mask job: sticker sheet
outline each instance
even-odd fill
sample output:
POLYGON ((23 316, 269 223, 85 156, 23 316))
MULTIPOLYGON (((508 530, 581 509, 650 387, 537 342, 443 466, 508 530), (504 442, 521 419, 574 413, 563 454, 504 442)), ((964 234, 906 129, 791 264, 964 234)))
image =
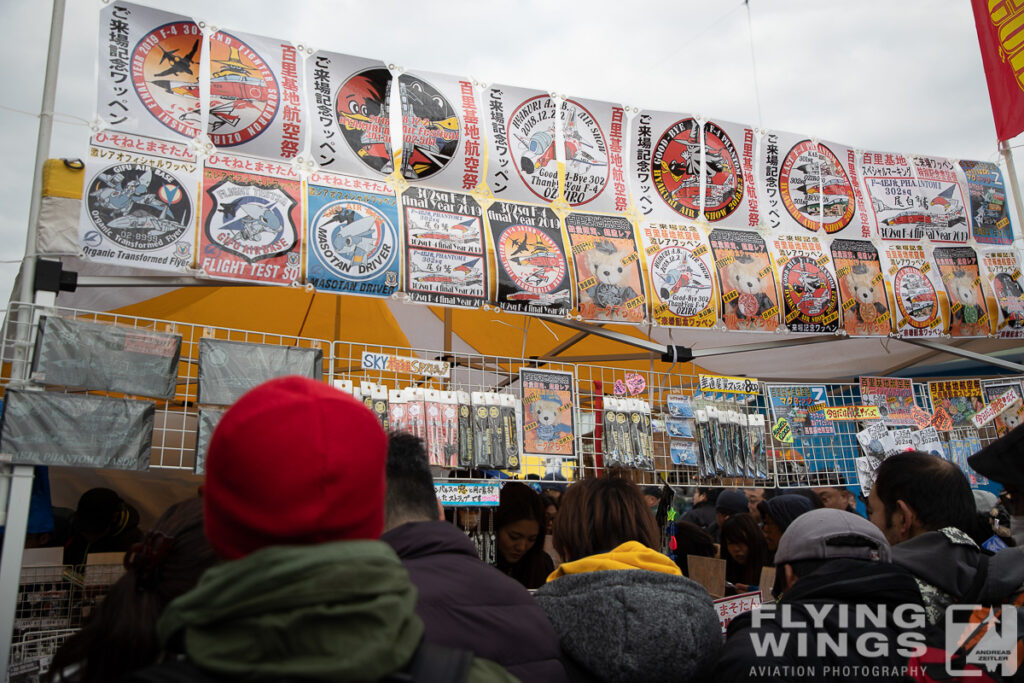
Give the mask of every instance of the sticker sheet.
POLYGON ((918 244, 887 244, 882 247, 882 262, 890 294, 896 333, 901 336, 926 337, 937 337, 942 335, 945 329, 946 301, 940 301, 939 294, 941 285, 935 271, 926 255, 924 247, 918 244))
POLYGON ((306 110, 302 105, 298 51, 290 42, 243 33, 219 31, 210 37, 210 103, 207 133, 214 145, 220 148, 230 148, 232 153, 247 154, 268 158, 291 160, 299 154, 305 142, 306 110))
POLYGON ((761 139, 761 150, 762 214, 771 232, 802 230, 817 232, 822 226, 821 194, 822 182, 822 156, 817 144, 801 135, 770 130, 761 139))
POLYGON ((717 321, 718 299, 711 255, 707 241, 695 226, 646 223, 640 232, 652 290, 651 299, 653 319, 660 325, 686 327, 712 327, 717 321))
POLYGON ((82 252, 90 261, 140 268, 182 272, 191 269, 195 257, 196 193, 198 182, 196 161, 162 159, 120 150, 92 146, 86 169, 86 182, 83 189, 79 225, 79 244, 82 252))
POLYGON ((821 185, 822 201, 822 231, 834 238, 859 239, 869 240, 873 237, 872 225, 861 184, 857 164, 857 155, 854 149, 840 143, 828 142, 820 142, 822 177, 821 185))
POLYGON ((482 209, 470 195, 412 186, 400 196, 405 240, 405 290, 413 301, 438 305, 476 308, 486 303, 488 291, 487 262, 482 209))
POLYGON ((308 179, 306 191, 308 228, 307 247, 307 280, 318 290, 386 298, 396 291, 399 285, 401 243, 399 239, 397 197, 385 182, 369 180, 321 172, 308 179))
POLYGON ((502 310, 539 315, 565 316, 573 309, 572 290, 559 219, 553 211, 545 207, 505 202, 496 202, 487 209, 487 217, 496 254, 497 293, 496 302, 502 310))
POLYGON ((807 436, 828 435, 835 433, 833 424, 825 419, 825 414, 822 408, 827 405, 826 385, 767 385, 769 400, 775 420, 785 420, 790 426, 793 436, 798 438, 807 436))
POLYGON ((980 379, 969 379, 928 382, 928 389, 934 412, 942 410, 952 419, 952 428, 972 427, 971 419, 975 413, 984 407, 984 400, 980 379))
POLYGON ((882 421, 888 426, 917 426, 910 411, 915 405, 913 383, 911 379, 887 377, 865 377, 860 377, 860 391, 861 403, 866 406, 877 406, 882 417, 882 421))
POLYGON ((994 295, 997 316, 996 333, 1000 338, 1024 339, 1024 279, 1021 274, 1021 266, 1017 253, 1011 249, 983 249, 980 253, 982 272, 994 295))
POLYGON ((306 96, 311 108, 311 152, 313 159, 322 169, 345 174, 375 177, 388 175, 394 170, 390 126, 390 101, 392 77, 386 65, 380 61, 320 50, 306 59, 305 70, 306 96))
POLYGON ((205 42, 199 26, 188 17, 125 2, 114 2, 100 11, 98 70, 97 115, 112 129, 180 142, 194 138, 200 133, 201 117, 199 91, 199 65, 205 42))
POLYGON ((556 147, 556 122, 558 111, 556 103, 547 93, 538 90, 496 85, 483 92, 482 106, 486 114, 489 158, 486 176, 489 189, 500 200, 553 202, 559 195, 556 147))
POLYGON ((719 120, 704 122, 703 131, 704 146, 703 173, 704 180, 703 205, 704 219, 711 224, 726 221, 731 225, 742 227, 756 228, 760 221, 759 209, 754 170, 755 136, 753 127, 719 120))
POLYGON ((917 184, 924 201, 924 206, 928 214, 928 219, 925 228, 931 242, 966 243, 970 236, 970 229, 967 216, 967 193, 964 188, 956 163, 951 159, 928 156, 915 156, 912 160, 917 179, 917 184))
POLYGON ((911 163, 905 156, 899 154, 866 152, 861 155, 860 175, 866 190, 866 198, 871 204, 876 233, 880 239, 890 241, 918 242, 928 234, 931 219, 924 197, 917 183, 911 163))
POLYGON ((777 235, 772 237, 771 244, 780 280, 784 324, 793 332, 834 333, 839 329, 839 293, 829 255, 816 237, 809 235, 777 235))
POLYGON ((764 241, 758 233, 738 230, 716 229, 710 233, 709 240, 717 273, 721 298, 720 316, 729 330, 737 330, 771 332, 779 326, 779 296, 769 253, 764 241))
POLYGON ((633 199, 644 220, 672 223, 695 221, 699 218, 701 209, 701 160, 702 156, 701 127, 695 118, 688 115, 668 112, 642 111, 633 117, 630 130, 631 149, 629 175, 633 199))
POLYGON ((633 228, 625 217, 577 213, 571 213, 565 219, 566 231, 569 237, 577 285, 577 298, 580 314, 585 320, 599 322, 643 323, 646 313, 646 301, 640 263, 633 228))
POLYGON ((199 250, 201 268, 204 275, 213 278, 287 285, 299 282, 302 239, 302 195, 299 175, 288 165, 223 154, 213 154, 206 159, 202 182, 202 225, 199 250))
POLYGON ((570 97, 562 102, 559 122, 561 126, 565 167, 564 198, 572 207, 585 207, 587 211, 614 212, 625 212, 629 205, 629 197, 625 180, 624 156, 625 114, 623 107, 611 103, 570 97))
POLYGON ((979 272, 978 258, 974 249, 967 246, 957 247, 937 247, 933 249, 933 259, 937 267, 948 298, 950 309, 949 332, 952 337, 985 337, 992 331, 992 317, 989 312, 988 301, 979 272))
POLYGON ((521 369, 520 374, 522 407, 523 453, 548 456, 573 456, 575 452, 574 429, 573 375, 569 373, 521 369))
MULTIPOLYGON (((1017 379, 1012 380, 1004 379, 992 379, 990 380, 982 380, 982 391, 986 404, 998 398, 1011 389, 1015 391, 1019 397, 1024 397, 1024 381, 1017 379)), ((1021 424, 1024 424, 1024 402, 1019 401, 994 419, 997 436, 1001 437, 1021 424)))
POLYGON ((837 239, 831 242, 832 259, 839 285, 843 326, 849 336, 888 336, 892 330, 892 318, 879 256, 874 244, 868 241, 837 239))
POLYGON ((970 213, 974 240, 981 244, 1012 245, 1014 233, 1007 205, 1007 195, 1001 171, 997 164, 976 161, 962 160, 959 165, 965 177, 970 197, 970 213))

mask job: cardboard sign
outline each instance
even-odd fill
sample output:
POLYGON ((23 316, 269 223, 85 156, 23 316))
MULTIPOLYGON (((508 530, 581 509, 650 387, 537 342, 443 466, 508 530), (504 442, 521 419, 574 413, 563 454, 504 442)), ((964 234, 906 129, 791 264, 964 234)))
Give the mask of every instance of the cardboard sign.
POLYGON ((711 596, 722 596, 725 591, 725 583, 726 561, 721 559, 692 555, 688 555, 687 562, 689 577, 704 587, 711 596))
POLYGON ((862 406, 824 407, 825 416, 826 420, 833 421, 857 421, 876 420, 881 419, 881 415, 878 406, 872 405, 867 406, 862 406))
POLYGON ((709 375, 700 374, 699 377, 701 391, 728 393, 751 394, 757 394, 759 391, 758 379, 754 378, 733 377, 709 375))
POLYGON ((726 633, 729 623, 738 615, 758 609, 762 603, 762 596, 760 591, 739 594, 731 597, 714 600, 714 604, 722 627, 723 636, 726 633))
POLYGON ((772 429, 772 435, 777 440, 784 443, 793 443, 793 437, 791 428, 788 422, 784 418, 780 418, 772 429))
POLYGON ((495 506, 499 505, 500 489, 500 483, 470 483, 448 484, 435 482, 435 492, 442 505, 448 507, 470 506, 474 507, 485 506, 495 506))
POLYGON ((427 360, 415 358, 395 356, 364 351, 361 358, 361 366, 363 370, 371 370, 440 377, 445 378, 449 377, 450 367, 449 362, 427 360))
POLYGON ((910 414, 918 429, 924 429, 930 425, 932 417, 925 410, 914 404, 910 410, 910 414))
POLYGON ((976 428, 980 428, 986 425, 1022 399, 1013 389, 1009 389, 978 412, 972 418, 972 422, 976 428))
POLYGON ((936 410, 931 419, 929 424, 936 427, 937 431, 947 432, 952 430, 953 426, 953 420, 950 415, 941 407, 936 410))

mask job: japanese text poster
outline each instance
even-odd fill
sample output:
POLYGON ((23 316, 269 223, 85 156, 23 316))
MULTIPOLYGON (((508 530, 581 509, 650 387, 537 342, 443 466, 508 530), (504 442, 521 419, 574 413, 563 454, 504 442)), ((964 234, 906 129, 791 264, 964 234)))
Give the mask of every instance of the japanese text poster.
POLYGON ((888 336, 892 329, 891 313, 878 253, 874 245, 869 241, 837 239, 831 243, 832 258, 839 284, 843 325, 849 336, 888 336))
POLYGON ((502 310, 540 315, 566 316, 572 309, 572 290, 559 219, 553 211, 545 207, 496 201, 486 211, 496 253, 497 303, 502 310))
POLYGON ((565 220, 566 231, 569 237, 577 285, 577 299, 580 313, 586 321, 640 323, 645 319, 646 305, 641 267, 632 225, 625 217, 575 213, 571 213, 565 220))
POLYGON ((690 327, 711 327, 717 320, 718 299, 712 268, 712 259, 707 241, 696 226, 652 223, 645 223, 641 229, 642 242, 650 276, 652 315, 659 325, 690 327))
POLYGON ((720 316, 729 330, 738 330, 772 332, 779 326, 779 297, 769 253, 763 239, 758 233, 737 230, 715 229, 710 234, 709 239, 720 286, 721 302, 720 316))

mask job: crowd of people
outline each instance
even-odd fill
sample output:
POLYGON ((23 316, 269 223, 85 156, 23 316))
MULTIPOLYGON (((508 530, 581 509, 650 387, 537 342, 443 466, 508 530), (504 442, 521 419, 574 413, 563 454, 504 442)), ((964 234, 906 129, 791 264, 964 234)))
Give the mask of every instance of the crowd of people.
MULTIPOLYGON (((125 560, 127 570, 87 625, 64 644, 52 664, 51 680, 64 682, 251 681, 563 681, 936 680, 932 664, 945 662, 946 608, 955 605, 1017 605, 1024 637, 1024 549, 987 550, 989 536, 1014 546, 1014 537, 998 533, 1012 522, 1017 542, 1024 531, 1024 427, 979 454, 976 469, 986 469, 1012 492, 1007 512, 993 496, 976 498, 959 467, 942 458, 914 451, 885 459, 866 503, 866 518, 856 513, 856 498, 844 487, 786 491, 699 489, 692 509, 676 522, 670 538, 654 519, 660 491, 644 491, 626 478, 608 474, 539 493, 523 482, 505 482, 494 515, 445 519, 422 441, 408 434, 386 434, 361 402, 322 383, 290 376, 270 381, 246 393, 222 418, 209 444, 203 497, 174 505, 131 546, 125 560), (712 594, 687 575, 689 556, 724 558, 729 593, 758 591, 763 567, 775 567, 775 586, 760 608, 733 618, 724 637, 712 594), (481 527, 494 534, 494 564, 482 561, 467 530, 481 527), (872 635, 871 648, 835 646, 845 637, 859 644, 872 635), (867 623, 846 616, 853 608, 871 614, 867 623)), ((1024 642, 1020 638, 1001 663, 1023 675, 1024 642)), ((958 650, 958 663, 974 674, 982 671, 958 650)))

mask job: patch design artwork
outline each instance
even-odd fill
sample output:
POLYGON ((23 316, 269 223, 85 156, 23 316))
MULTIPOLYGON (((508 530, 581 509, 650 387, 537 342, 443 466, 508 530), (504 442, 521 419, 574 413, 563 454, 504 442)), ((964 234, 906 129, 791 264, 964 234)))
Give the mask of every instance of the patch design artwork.
POLYGON ((401 171, 404 178, 414 180, 429 178, 445 168, 454 158, 460 143, 461 125, 455 108, 434 86, 418 78, 405 74, 399 80, 402 112, 404 145, 401 171))
POLYGON ((896 302, 902 318, 913 328, 923 329, 932 327, 939 314, 939 308, 936 292, 929 278, 918 268, 911 266, 905 266, 897 271, 893 279, 893 286, 896 302))
POLYGON ((705 171, 706 183, 704 213, 708 221, 724 220, 731 215, 741 206, 746 189, 739 156, 733 142, 721 127, 709 122, 705 126, 704 136, 705 154, 705 171))
POLYGON ((581 104, 572 100, 566 100, 562 110, 566 176, 565 199, 570 205, 575 206, 586 204, 602 193, 608 185, 609 177, 608 151, 606 138, 594 116, 581 104))
POLYGON ((212 143, 219 147, 231 147, 245 143, 262 134, 275 118, 280 104, 280 91, 276 77, 263 58, 246 43, 228 33, 218 32, 211 37, 210 44, 211 55, 210 104, 208 129, 212 143))
POLYGON ((230 178, 225 178, 208 189, 207 193, 213 202, 213 209, 206 219, 205 230, 207 238, 222 249, 252 263, 286 253, 296 244, 297 238, 296 228, 291 219, 291 212, 296 203, 292 197, 271 183, 266 185, 236 181, 230 178))
POLYGON ((157 250, 176 242, 191 225, 193 217, 193 204, 185 188, 175 177, 163 170, 143 164, 120 164, 108 167, 98 174, 85 192, 90 221, 100 233, 118 245, 129 249, 145 251, 157 250))
POLYGON ((820 205, 821 173, 819 163, 821 156, 816 144, 808 139, 796 144, 787 154, 780 168, 778 184, 784 206, 792 218, 803 227, 811 231, 818 231, 821 222, 820 205))
MULTIPOLYGON (((331 202, 323 206, 312 219, 313 238, 311 244, 321 259, 347 279, 358 281, 376 278, 392 264, 397 248, 397 230, 389 218, 370 204, 352 199, 331 202)), ((397 278, 392 274, 392 284, 397 286, 397 278)))
POLYGON ((346 143, 359 160, 375 171, 386 174, 393 170, 390 134, 389 101, 391 82, 390 72, 384 68, 370 68, 352 75, 339 87, 334 99, 335 116, 346 143))
POLYGON ((651 176, 655 188, 666 205, 683 217, 696 220, 700 211, 700 188, 701 154, 700 129, 695 119, 687 118, 676 122, 663 133, 655 146, 651 156, 651 176))
POLYGON ((538 197, 546 201, 552 201, 558 197, 558 186, 555 129, 556 107, 550 97, 544 95, 534 97, 527 100, 514 110, 509 118, 508 129, 508 139, 515 161, 515 170, 526 187, 538 197))
POLYGON ((660 300, 671 314, 684 319, 693 319, 696 324, 705 319, 714 320, 714 313, 711 307, 713 291, 712 278, 710 271, 703 261, 695 256, 691 250, 683 247, 666 247, 657 253, 651 263, 652 284, 660 300))
POLYGON ((199 82, 199 64, 202 52, 202 32, 193 21, 177 21, 156 28, 140 40, 132 52, 130 60, 132 85, 142 104, 161 124, 184 136, 193 138, 199 133, 200 117, 199 82))
POLYGON ((500 262, 517 287, 526 292, 545 294, 552 292, 565 277, 565 260, 558 245, 544 232, 532 226, 524 225, 512 225, 501 233, 498 238, 497 245, 500 262))
POLYGON ((814 259, 807 256, 795 256, 786 261, 781 274, 786 321, 791 330, 805 332, 823 332, 836 330, 838 318, 838 301, 836 285, 831 273, 817 264, 814 259))

